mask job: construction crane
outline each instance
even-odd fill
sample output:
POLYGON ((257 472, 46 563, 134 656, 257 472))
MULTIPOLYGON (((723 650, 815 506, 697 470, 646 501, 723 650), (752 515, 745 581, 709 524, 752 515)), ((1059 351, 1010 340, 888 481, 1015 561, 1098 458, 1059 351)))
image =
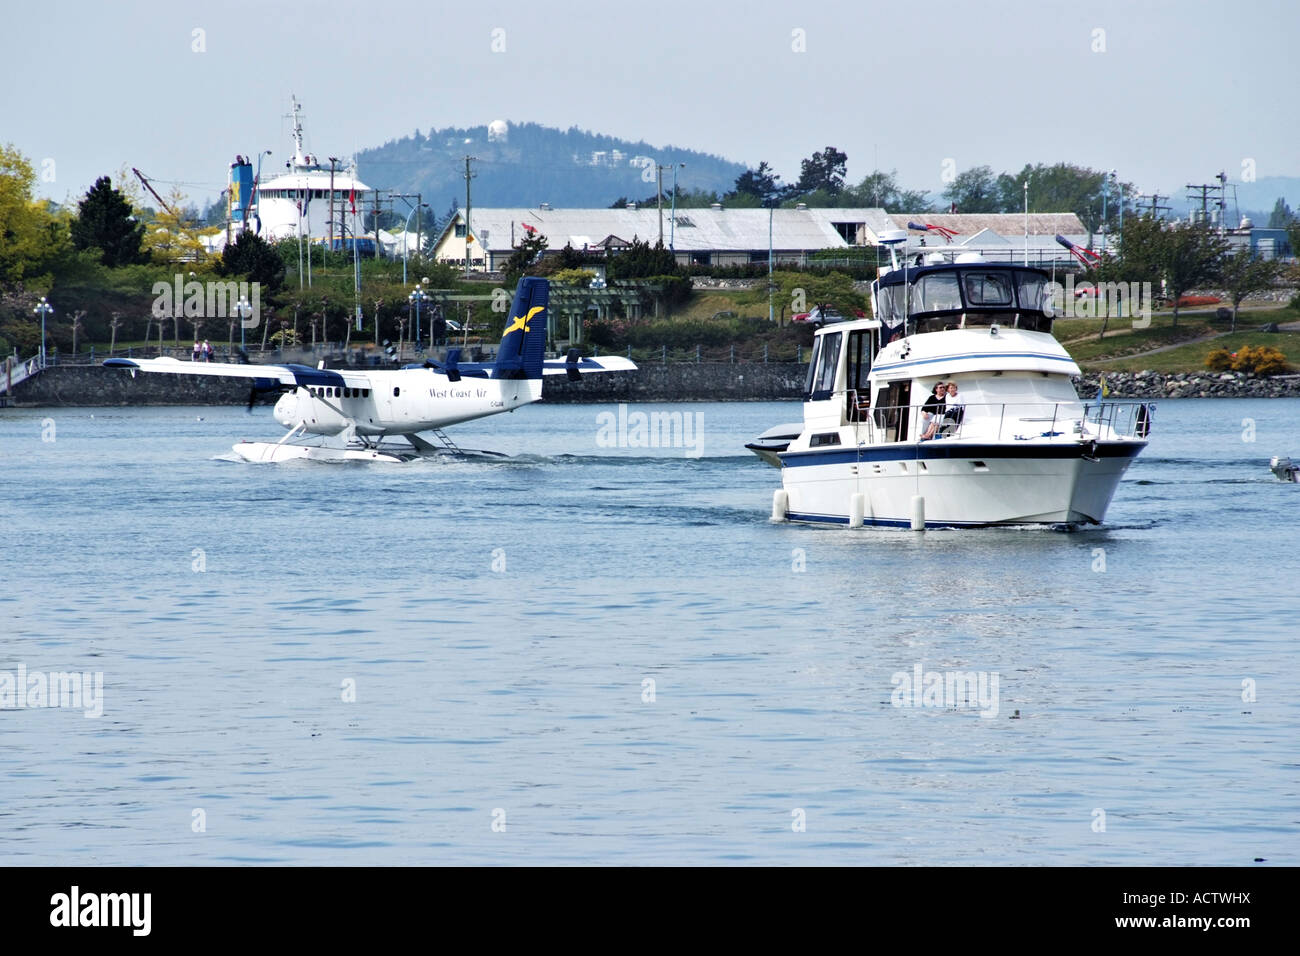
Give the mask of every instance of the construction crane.
POLYGON ((175 211, 167 204, 157 192, 143 173, 133 166, 132 171, 137 177, 149 192, 169 214, 176 215, 175 211))

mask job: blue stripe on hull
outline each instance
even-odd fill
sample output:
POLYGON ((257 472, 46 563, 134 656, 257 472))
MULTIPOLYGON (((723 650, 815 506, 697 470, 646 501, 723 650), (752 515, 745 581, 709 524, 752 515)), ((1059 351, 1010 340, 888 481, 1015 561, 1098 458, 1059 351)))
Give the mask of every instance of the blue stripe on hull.
MULTIPOLYGON (((1044 522, 1019 522, 1011 521, 989 522, 932 521, 927 520, 924 526, 928 529, 988 527, 995 526, 1007 526, 1017 524, 1048 524, 1044 522)), ((791 512, 786 515, 786 520, 797 522, 834 524, 845 525, 849 524, 849 518, 841 516, 791 512)), ((863 526, 889 527, 911 529, 911 520, 901 520, 877 518, 864 518, 863 526)), ((1065 524, 1069 522, 1057 522, 1054 524, 1065 524)))
POLYGON ((1063 444, 1024 443, 1019 445, 999 444, 963 444, 940 439, 918 445, 896 445, 888 447, 865 446, 822 451, 785 452, 778 454, 783 465, 789 467, 870 462, 909 462, 918 460, 1059 459, 1077 459, 1090 455, 1100 458, 1135 458, 1145 446, 1145 442, 1099 442, 1094 449, 1091 443, 1063 444))

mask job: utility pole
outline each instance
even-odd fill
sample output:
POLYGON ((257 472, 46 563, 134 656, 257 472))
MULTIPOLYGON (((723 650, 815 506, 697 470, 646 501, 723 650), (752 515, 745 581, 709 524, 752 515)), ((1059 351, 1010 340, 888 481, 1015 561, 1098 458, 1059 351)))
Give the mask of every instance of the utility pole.
POLYGON ((465 279, 470 277, 470 246, 472 237, 471 228, 471 180, 476 175, 471 172, 471 162, 477 158, 467 155, 465 161, 466 204, 465 213, 465 279))
POLYGON ((335 169, 338 161, 336 157, 329 157, 330 167, 330 186, 329 209, 328 247, 331 252, 333 251, 334 205, 334 187, 335 169))
MULTIPOLYGON (((1158 219, 1161 211, 1170 211, 1171 207, 1160 205, 1159 200, 1170 198, 1167 196, 1162 196, 1157 193, 1153 193, 1150 198, 1150 204, 1149 213, 1153 219, 1158 219)), ((1141 205, 1135 202, 1140 210, 1141 205)), ((1143 198, 1139 193, 1138 199, 1143 198)))
MULTIPOLYGON (((421 220, 422 198, 422 193, 417 193, 416 221, 417 229, 417 254, 421 252, 422 247, 421 242, 421 220)), ((406 241, 406 237, 404 237, 404 244, 406 241)))
POLYGON ((661 247, 663 244, 662 200, 662 171, 668 167, 660 164, 656 164, 657 201, 658 217, 658 242, 661 247))
POLYGON ((374 193, 375 197, 374 225, 375 245, 374 259, 379 260, 379 221, 380 207, 379 190, 375 189, 374 193))
MULTIPOLYGON (((1222 231, 1222 214, 1225 204, 1223 198, 1223 185, 1222 180, 1218 186, 1207 184, 1200 185, 1186 184, 1189 200, 1195 202, 1198 197, 1194 194, 1199 192, 1199 199, 1202 211, 1202 223, 1208 223, 1208 209, 1211 204, 1209 199, 1210 193, 1216 190, 1220 192, 1220 199, 1215 203, 1220 209, 1220 220, 1219 227, 1222 231)), ((1225 176, 1221 172, 1220 177, 1225 176)))

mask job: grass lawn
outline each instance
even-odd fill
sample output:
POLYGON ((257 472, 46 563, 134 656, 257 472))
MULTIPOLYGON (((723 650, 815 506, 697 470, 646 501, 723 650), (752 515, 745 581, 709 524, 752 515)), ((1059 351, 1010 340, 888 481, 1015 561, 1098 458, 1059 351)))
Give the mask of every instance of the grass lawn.
POLYGON ((1263 333, 1246 331, 1224 336, 1211 341, 1193 344, 1165 352, 1124 361, 1119 361, 1096 367, 1108 370, 1133 371, 1151 370, 1164 373, 1206 371, 1205 360, 1210 351, 1219 348, 1225 348, 1232 353, 1245 345, 1275 347, 1286 355, 1290 366, 1295 367, 1300 359, 1300 332, 1263 333))

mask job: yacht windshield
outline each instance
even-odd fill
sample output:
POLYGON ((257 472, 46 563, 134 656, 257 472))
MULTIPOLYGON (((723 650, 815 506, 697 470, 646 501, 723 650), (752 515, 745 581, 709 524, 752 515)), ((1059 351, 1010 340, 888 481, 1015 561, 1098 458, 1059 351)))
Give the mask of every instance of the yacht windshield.
POLYGON ((970 307, 1010 306, 1013 302, 1010 276, 1004 273, 992 273, 976 272, 967 274, 963 277, 967 303, 970 307))
POLYGON ((912 308, 914 312, 931 312, 949 310, 960 310, 962 305, 957 276, 951 273, 925 275, 918 283, 913 295, 912 308))

